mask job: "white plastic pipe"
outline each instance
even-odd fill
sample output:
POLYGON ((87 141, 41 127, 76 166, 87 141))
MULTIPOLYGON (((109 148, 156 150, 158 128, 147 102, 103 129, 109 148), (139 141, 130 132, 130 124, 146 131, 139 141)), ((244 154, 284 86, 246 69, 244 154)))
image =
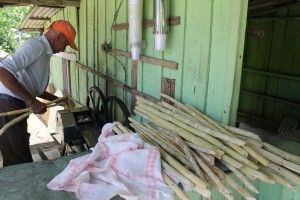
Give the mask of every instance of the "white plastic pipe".
POLYGON ((139 60, 140 52, 140 50, 142 46, 142 28, 143 8, 143 0, 128 0, 129 6, 129 42, 131 49, 131 54, 132 60, 139 60))
POLYGON ((153 31, 155 39, 155 50, 159 51, 163 51, 165 49, 167 32, 168 32, 168 0, 153 0, 153 26, 154 30, 153 31))

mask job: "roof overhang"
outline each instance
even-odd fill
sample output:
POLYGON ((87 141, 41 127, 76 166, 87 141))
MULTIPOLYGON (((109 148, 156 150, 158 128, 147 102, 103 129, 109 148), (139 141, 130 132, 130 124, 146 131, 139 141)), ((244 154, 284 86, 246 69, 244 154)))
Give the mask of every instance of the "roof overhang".
POLYGON ((32 8, 25 17, 22 22, 18 29, 21 31, 31 32, 35 32, 42 33, 44 30, 44 26, 47 21, 50 21, 51 18, 62 9, 68 6, 69 7, 80 7, 80 0, 0 0, 0 7, 9 6, 20 6, 35 5, 32 8))
POLYGON ((19 25, 19 30, 25 32, 34 32, 43 33, 45 24, 48 21, 50 21, 51 17, 55 15, 57 13, 62 9, 65 7, 58 7, 38 6, 34 6, 28 13, 23 20, 20 26, 19 25))
POLYGON ((7 6, 17 6, 32 5, 49 6, 55 6, 64 7, 69 6, 80 7, 80 0, 0 0, 0 7, 7 6))

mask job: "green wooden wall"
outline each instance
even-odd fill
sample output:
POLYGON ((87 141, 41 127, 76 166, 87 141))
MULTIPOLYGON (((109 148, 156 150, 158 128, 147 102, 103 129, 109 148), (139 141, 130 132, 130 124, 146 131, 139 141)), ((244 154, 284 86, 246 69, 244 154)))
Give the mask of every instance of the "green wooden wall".
POLYGON ((262 16, 256 16, 256 19, 248 18, 247 30, 264 31, 264 36, 260 38, 254 35, 247 34, 245 45, 245 50, 242 76, 239 112, 240 112, 279 124, 284 117, 293 117, 300 120, 300 95, 299 91, 300 85, 300 61, 299 57, 300 51, 300 21, 288 17, 300 17, 300 6, 288 9, 280 10, 274 13, 268 13, 262 16))
MULTIPOLYGON (((166 51, 158 52, 154 50, 153 28, 149 27, 143 29, 143 39, 147 41, 147 45, 141 54, 148 56, 178 63, 178 71, 143 62, 138 62, 138 90, 158 98, 161 90, 161 79, 164 77, 176 80, 175 96, 178 100, 193 105, 217 120, 227 124, 234 124, 238 102, 246 20, 248 0, 192 0, 186 1, 170 0, 170 16, 180 16, 181 24, 170 26, 167 38, 166 51)), ((79 50, 77 54, 79 62, 95 70, 102 72, 127 85, 131 86, 131 60, 127 58, 104 53, 100 49, 102 43, 112 43, 113 49, 130 52, 128 41, 128 30, 111 31, 111 27, 115 14, 121 3, 120 10, 115 20, 116 24, 128 23, 128 0, 82 0, 79 9, 73 8, 66 8, 52 19, 67 19, 74 23, 78 32, 77 41, 79 50)), ((91 86, 96 85, 105 91, 106 86, 104 81, 72 65, 71 69, 72 97, 84 104, 87 90, 91 86)), ((52 80, 57 89, 63 89, 62 74, 59 59, 53 59, 52 71, 52 80)), ((108 92, 123 99, 130 105, 130 94, 118 88, 110 87, 108 92)), ((144 19, 152 19, 153 0, 144 0, 144 19)), ((67 51, 73 52, 69 48, 67 51)))
MULTIPOLYGON (((180 16, 181 20, 180 25, 170 26, 167 42, 167 49, 163 52, 154 52, 152 28, 143 28, 143 39, 147 41, 147 47, 141 51, 143 55, 162 59, 178 63, 178 71, 142 62, 138 62, 138 90, 158 98, 161 90, 161 77, 176 79, 175 92, 175 98, 181 101, 193 105, 219 121, 235 124, 239 98, 241 79, 248 0, 170 0, 170 16, 180 16)), ((68 19, 75 25, 78 35, 76 41, 80 50, 76 53, 79 62, 95 70, 106 74, 127 85, 131 86, 131 60, 127 58, 104 53, 100 50, 101 44, 111 42, 114 50, 130 51, 127 30, 111 31, 111 27, 116 12, 123 1, 116 19, 116 24, 128 22, 127 0, 81 0, 81 5, 79 9, 73 8, 66 8, 52 19, 68 19)), ((255 28, 269 28, 280 30, 275 33, 266 32, 264 39, 260 40, 255 38, 247 37, 247 50, 244 66, 249 65, 255 69, 259 67, 270 68, 267 59, 272 60, 272 71, 298 73, 295 67, 299 59, 296 55, 299 47, 295 46, 293 49, 285 50, 275 42, 270 42, 283 35, 290 34, 283 27, 299 27, 293 22, 278 21, 274 22, 248 22, 255 28), (289 55, 293 52, 293 62, 283 56, 279 58, 279 52, 289 55), (290 61, 294 67, 288 69, 281 66, 290 61), (274 49, 266 48, 272 44, 274 45, 274 49), (270 33, 272 38, 267 39, 270 33), (280 58, 280 62, 275 60, 280 58)), ((78 68, 71 61, 71 93, 73 98, 85 104, 87 89, 94 85, 99 86, 104 92, 106 89, 105 81, 78 68)), ((272 185, 256 181, 254 183, 259 189, 261 194, 252 194, 259 200, 293 200, 300 199, 299 186, 296 194, 278 184, 272 185)), ((243 73, 243 81, 242 90, 246 87, 259 88, 258 82, 263 82, 268 90, 276 94, 276 90, 286 84, 282 80, 243 73), (247 84, 247 76, 253 76, 252 80, 247 84), (276 86, 271 87, 272 81, 276 86)), ((51 65, 52 81, 57 89, 63 89, 61 58, 53 58, 51 65)), ((125 100, 130 107, 130 94, 116 87, 110 86, 109 91, 110 95, 116 95, 125 100)), ((250 99, 242 94, 240 100, 244 103, 238 108, 243 111, 244 107, 254 110, 261 107, 258 100, 250 105, 244 106, 250 99)), ((144 19, 152 19, 152 0, 144 0, 144 19)), ((298 94, 293 94, 294 83, 288 83, 289 96, 294 98, 298 94)), ((205 199, 197 194, 189 192, 189 198, 195 200, 205 199)), ((225 199, 219 192, 213 191, 213 199, 220 200, 225 199)), ((292 44, 290 37, 281 38, 281 43, 292 44)), ((274 102, 265 108, 273 109, 277 106, 274 102)), ((235 199, 243 199, 238 193, 234 192, 235 199)), ((293 41, 298 41, 299 36, 297 36, 293 41)), ((68 53, 74 51, 67 48, 68 53)), ((257 112, 251 111, 253 115, 257 112)))

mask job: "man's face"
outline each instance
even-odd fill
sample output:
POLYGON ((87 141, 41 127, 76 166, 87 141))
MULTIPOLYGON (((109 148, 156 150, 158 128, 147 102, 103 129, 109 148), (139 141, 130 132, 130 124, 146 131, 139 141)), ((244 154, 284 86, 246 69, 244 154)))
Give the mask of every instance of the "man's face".
POLYGON ((69 44, 69 42, 67 38, 64 34, 60 33, 62 34, 59 34, 57 38, 56 38, 53 46, 53 50, 52 48, 54 55, 55 53, 64 52, 66 48, 69 44))

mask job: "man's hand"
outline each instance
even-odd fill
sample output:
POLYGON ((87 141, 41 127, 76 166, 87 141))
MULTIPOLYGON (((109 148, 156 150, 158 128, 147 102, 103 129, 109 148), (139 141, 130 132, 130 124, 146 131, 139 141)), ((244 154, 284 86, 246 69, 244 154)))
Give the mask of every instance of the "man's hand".
POLYGON ((47 111, 47 107, 46 104, 45 104, 38 100, 34 98, 31 102, 27 103, 27 104, 32 110, 35 114, 42 114, 46 112, 47 111))

